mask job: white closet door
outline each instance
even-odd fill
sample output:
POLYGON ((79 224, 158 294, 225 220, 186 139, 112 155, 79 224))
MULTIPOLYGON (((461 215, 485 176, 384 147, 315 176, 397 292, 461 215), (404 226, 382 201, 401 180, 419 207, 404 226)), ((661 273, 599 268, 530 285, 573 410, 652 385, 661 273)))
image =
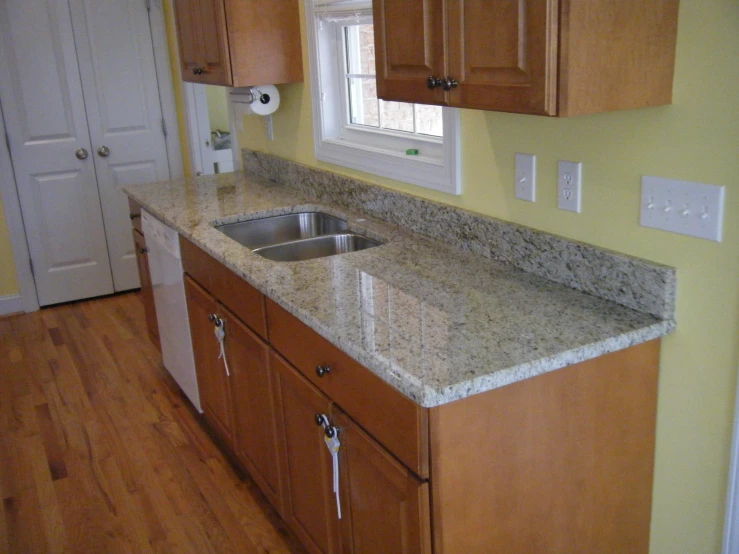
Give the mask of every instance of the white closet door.
POLYGON ((148 13, 145 0, 70 0, 71 9, 90 132, 102 206, 115 289, 119 291, 139 287, 138 274, 131 236, 127 198, 120 190, 120 185, 144 183, 170 179, 162 117, 148 13), (109 150, 106 158, 97 152, 103 146, 109 150))
POLYGON ((0 80, 0 93, 19 195, 40 304, 45 305, 111 293, 113 288, 97 185, 69 10, 66 0, 1 0, 0 5, 0 57, 7 72, 0 80), (80 148, 90 153, 87 159, 81 160, 74 154, 80 148))

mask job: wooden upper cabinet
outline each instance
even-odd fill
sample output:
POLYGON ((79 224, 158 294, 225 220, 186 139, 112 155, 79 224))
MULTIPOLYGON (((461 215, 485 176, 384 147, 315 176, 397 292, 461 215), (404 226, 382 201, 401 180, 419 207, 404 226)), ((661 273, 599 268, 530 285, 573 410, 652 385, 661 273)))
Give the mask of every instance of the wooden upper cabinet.
POLYGON ((441 79, 446 73, 444 58, 444 21, 442 3, 436 0, 373 0, 373 14, 375 41, 375 55, 378 93, 380 97, 401 101, 437 104, 445 104, 445 95, 443 89, 439 87, 430 90, 426 84, 430 75, 441 79))
POLYGON ((458 81, 458 86, 449 92, 449 105, 471 107, 501 111, 522 112, 555 116, 557 107, 556 84, 557 56, 557 0, 451 0, 447 3, 449 20, 460 23, 449 27, 448 39, 449 75, 458 81))
POLYGON ((303 81, 298 2, 292 0, 176 0, 174 5, 183 81, 237 87, 253 85, 286 83, 303 81))
POLYGON ((565 116, 667 104, 671 103, 679 0, 375 0, 374 7, 378 95, 386 100, 442 104, 450 106, 542 115, 565 116), (444 92, 442 84, 430 92, 426 80, 428 75, 455 80, 457 85, 444 92))

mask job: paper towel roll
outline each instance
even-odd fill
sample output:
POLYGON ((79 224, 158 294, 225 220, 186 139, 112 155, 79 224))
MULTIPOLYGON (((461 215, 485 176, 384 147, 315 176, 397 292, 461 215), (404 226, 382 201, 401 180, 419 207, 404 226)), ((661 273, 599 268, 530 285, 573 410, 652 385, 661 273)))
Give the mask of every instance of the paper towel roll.
POLYGON ((280 97, 278 89, 272 85, 265 85, 253 87, 255 95, 254 101, 250 105, 251 109, 254 114, 265 116, 273 114, 279 107, 280 103, 280 97))

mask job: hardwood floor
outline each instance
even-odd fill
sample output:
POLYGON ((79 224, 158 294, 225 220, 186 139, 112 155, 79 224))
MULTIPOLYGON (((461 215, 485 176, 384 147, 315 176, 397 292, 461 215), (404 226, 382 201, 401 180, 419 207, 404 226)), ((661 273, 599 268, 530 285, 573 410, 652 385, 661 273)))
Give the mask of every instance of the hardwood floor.
POLYGON ((0 492, 3 502, 3 516, 0 520, 0 552, 23 553, 63 552, 117 553, 122 552, 168 552, 305 553, 247 475, 240 474, 219 451, 199 422, 198 416, 161 365, 159 353, 149 342, 139 292, 50 308, 34 313, 0 319, 0 492))

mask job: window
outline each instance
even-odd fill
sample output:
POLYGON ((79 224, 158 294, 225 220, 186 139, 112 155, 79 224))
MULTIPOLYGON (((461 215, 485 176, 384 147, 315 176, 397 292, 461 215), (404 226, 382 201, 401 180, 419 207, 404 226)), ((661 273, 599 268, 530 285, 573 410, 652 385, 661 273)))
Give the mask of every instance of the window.
POLYGON ((437 106, 384 101, 377 98, 375 75, 374 38, 370 3, 356 0, 306 0, 310 52, 315 144, 316 157, 321 160, 422 186, 455 194, 460 194, 458 167, 458 115, 456 110, 437 106))

